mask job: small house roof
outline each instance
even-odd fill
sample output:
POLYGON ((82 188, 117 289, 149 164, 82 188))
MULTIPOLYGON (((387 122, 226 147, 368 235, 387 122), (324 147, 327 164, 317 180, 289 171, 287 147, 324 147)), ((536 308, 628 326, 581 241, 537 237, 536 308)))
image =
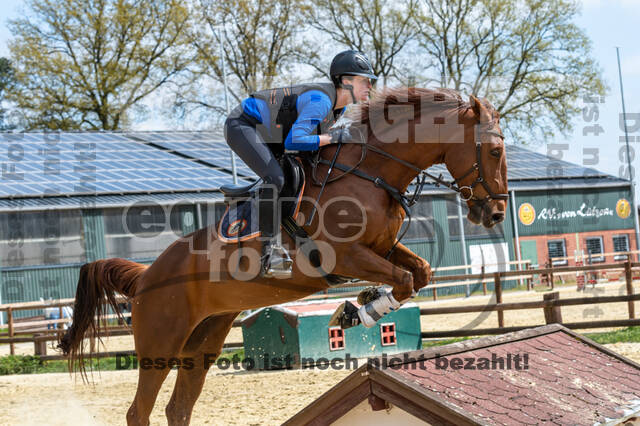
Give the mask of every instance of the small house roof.
POLYGON ((547 424, 595 424, 616 423, 635 416, 640 416, 640 365, 560 325, 554 324, 501 335, 482 338, 396 355, 397 360, 394 364, 391 359, 384 365, 380 357, 377 362, 368 362, 290 419, 286 424, 327 424, 336 420, 368 397, 373 410, 385 408, 390 403, 429 423, 446 425, 547 424), (481 359, 504 359, 505 365, 510 354, 512 368, 479 369, 481 359), (462 360, 463 368, 453 368, 450 363, 455 357, 462 360), (520 369, 516 369, 514 356, 520 354, 520 369), (436 368, 436 361, 443 365, 446 359, 449 368, 436 368), (468 359, 473 360, 476 369, 471 369, 468 359), (527 354, 526 369, 523 357, 527 354))

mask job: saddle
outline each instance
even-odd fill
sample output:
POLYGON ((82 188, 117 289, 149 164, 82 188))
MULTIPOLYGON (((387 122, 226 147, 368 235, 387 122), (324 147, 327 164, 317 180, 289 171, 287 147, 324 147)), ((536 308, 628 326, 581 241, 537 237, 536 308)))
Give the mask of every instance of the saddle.
MULTIPOLYGON (((248 185, 236 185, 230 184, 221 186, 220 189, 224 196, 227 207, 218 228, 218 236, 223 242, 234 243, 251 240, 260 236, 258 210, 259 193, 263 181, 260 179, 248 185)), ((294 222, 298 213, 304 190, 305 174, 300 160, 292 155, 284 155, 279 159, 285 178, 285 184, 278 196, 282 201, 282 220, 291 218, 294 222)))
MULTIPOLYGON (((297 246, 302 248, 303 253, 326 281, 329 286, 335 286, 351 281, 351 278, 328 273, 320 267, 319 252, 314 242, 308 235, 296 222, 304 191, 305 175, 301 160, 297 157, 286 153, 279 160, 285 176, 285 184, 279 195, 280 200, 285 199, 282 205, 282 226, 284 230, 295 242, 297 246)), ((259 180, 248 185, 223 185, 220 189, 224 195, 227 208, 218 227, 218 238, 222 241, 228 243, 237 243, 254 239, 260 236, 258 212, 258 205, 261 182, 263 181, 259 180)))

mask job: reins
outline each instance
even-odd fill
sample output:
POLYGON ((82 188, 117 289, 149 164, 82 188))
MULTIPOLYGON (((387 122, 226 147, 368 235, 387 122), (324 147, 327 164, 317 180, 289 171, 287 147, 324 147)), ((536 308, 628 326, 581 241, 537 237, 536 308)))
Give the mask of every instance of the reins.
MULTIPOLYGON (((444 180, 442 174, 436 176, 411 163, 401 159, 375 146, 368 144, 360 130, 353 126, 353 128, 358 130, 360 141, 354 143, 361 146, 361 155, 359 161, 353 166, 348 166, 337 162, 335 158, 331 162, 320 157, 320 149, 316 152, 315 156, 310 160, 312 168, 312 179, 314 184, 321 186, 320 195, 324 190, 325 185, 335 181, 349 174, 353 174, 372 183, 376 186, 387 191, 391 197, 401 205, 408 219, 407 225, 384 258, 389 258, 410 227, 412 218, 409 207, 415 204, 428 178, 435 182, 436 187, 442 185, 456 192, 463 201, 472 201, 482 204, 493 199, 498 200, 508 200, 508 194, 494 193, 489 186, 484 178, 481 165, 481 141, 476 136, 476 161, 467 172, 460 177, 451 181, 444 180), (408 168, 418 173, 417 183, 413 195, 408 196, 402 191, 390 185, 380 176, 374 177, 358 169, 365 159, 368 150, 383 156, 408 168), (335 168, 344 172, 332 179, 328 175, 321 183, 317 177, 317 168, 319 164, 328 165, 331 171, 335 168), (468 186, 460 186, 460 182, 475 171, 478 175, 474 182, 468 186), (487 192, 487 196, 481 199, 474 195, 474 188, 480 183, 487 192), (468 196, 465 197, 464 191, 468 191, 468 196)), ((493 129, 493 123, 488 123, 492 127, 477 134, 488 134, 499 137, 504 141, 504 136, 493 129)), ((345 143, 340 143, 337 148, 336 157, 341 147, 345 143)))

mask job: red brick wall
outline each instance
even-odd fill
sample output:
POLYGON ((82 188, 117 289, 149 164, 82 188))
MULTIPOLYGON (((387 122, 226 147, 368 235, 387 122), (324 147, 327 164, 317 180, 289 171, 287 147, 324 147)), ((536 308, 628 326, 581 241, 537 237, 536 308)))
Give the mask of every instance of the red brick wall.
MULTIPOLYGON (((539 236, 530 236, 520 237, 520 241, 528 241, 535 240, 537 250, 538 262, 541 268, 549 261, 547 242, 548 240, 565 239, 566 255, 570 257, 568 260, 568 266, 574 266, 575 262, 573 258, 576 247, 576 240, 575 233, 569 233, 567 234, 562 234, 539 236)), ((611 253, 614 251, 613 244, 613 236, 626 234, 629 242, 629 250, 632 251, 636 250, 635 233, 634 229, 627 229, 623 230, 613 230, 585 232, 579 233, 580 249, 584 251, 585 255, 587 254, 586 245, 586 238, 595 236, 602 237, 604 253, 611 253)), ((604 256, 604 263, 615 263, 613 255, 604 256)))

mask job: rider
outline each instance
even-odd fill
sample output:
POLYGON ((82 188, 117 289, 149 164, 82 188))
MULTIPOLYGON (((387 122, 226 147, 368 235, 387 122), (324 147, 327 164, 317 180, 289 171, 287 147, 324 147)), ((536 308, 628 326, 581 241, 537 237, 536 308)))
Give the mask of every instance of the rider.
POLYGON ((281 214, 277 197, 284 185, 284 173, 278 161, 285 149, 299 151, 314 151, 325 145, 351 139, 347 128, 329 129, 348 104, 367 100, 372 81, 377 79, 368 58, 361 52, 348 50, 335 55, 330 67, 331 83, 317 83, 303 84, 277 89, 270 89, 253 93, 231 112, 225 123, 225 139, 230 147, 263 181, 260 196, 260 229, 264 241, 262 263, 262 275, 268 277, 274 276, 283 277, 291 276, 292 262, 287 252, 281 245, 279 237, 281 214))

